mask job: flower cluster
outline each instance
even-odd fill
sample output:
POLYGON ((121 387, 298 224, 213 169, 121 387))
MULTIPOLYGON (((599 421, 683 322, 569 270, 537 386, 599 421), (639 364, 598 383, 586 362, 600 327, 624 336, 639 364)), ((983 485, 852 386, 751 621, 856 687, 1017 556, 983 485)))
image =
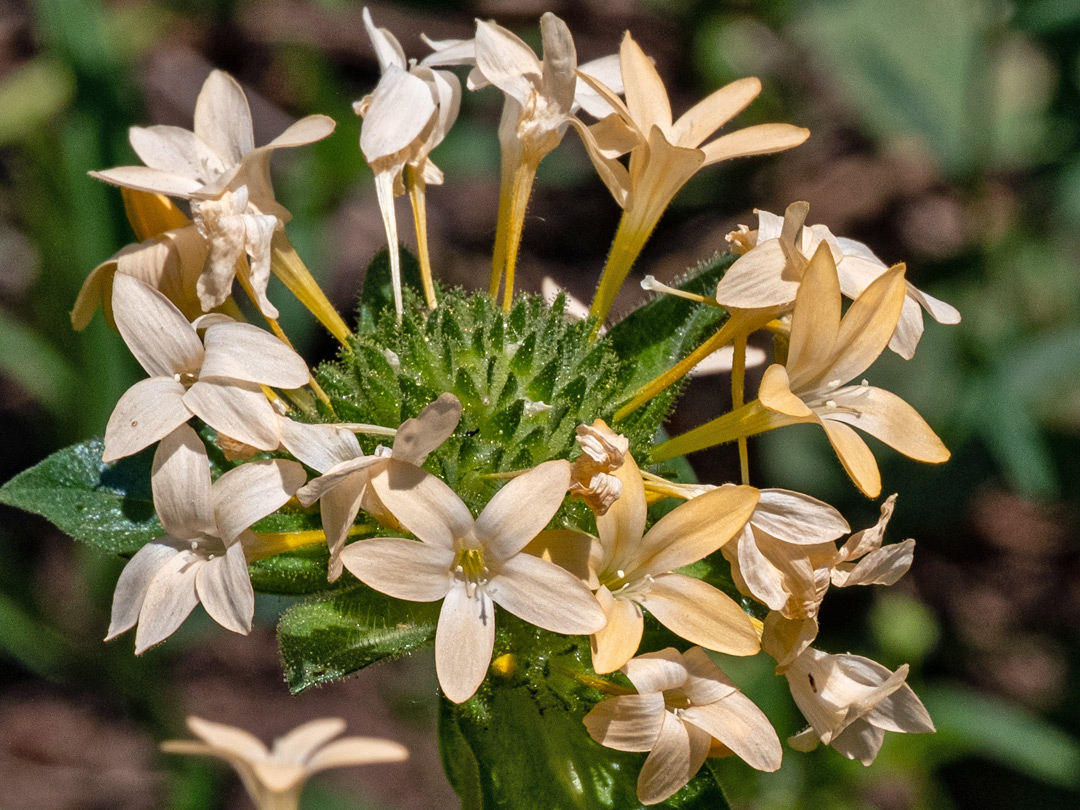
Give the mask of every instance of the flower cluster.
MULTIPOLYGON (((99 302, 148 376, 122 396, 105 430, 103 461, 120 460, 156 443, 150 484, 163 535, 134 554, 117 584, 108 639, 136 626, 137 654, 168 638, 200 601, 213 620, 237 633, 250 631, 255 598, 247 564, 309 543, 327 543, 327 583, 345 579, 404 602, 441 602, 434 639, 438 682, 450 702, 468 702, 487 680, 503 611, 547 633, 588 636, 592 680, 615 696, 593 706, 584 727, 599 744, 622 751, 648 752, 636 788, 641 802, 657 804, 687 784, 708 756, 736 755, 762 771, 780 767, 780 740, 762 712, 720 671, 704 650, 744 656, 763 650, 774 657, 810 727, 791 742, 802 749, 820 741, 868 764, 888 731, 915 733, 934 729, 901 668, 893 673, 867 659, 815 650, 820 606, 829 587, 894 583, 910 567, 914 542, 882 544, 896 496, 886 501, 878 525, 854 534, 837 510, 804 494, 750 487, 746 438, 803 421, 820 424, 854 483, 871 498, 882 492, 875 458, 855 427, 915 459, 937 464, 949 456, 940 439, 907 402, 859 378, 886 347, 911 358, 923 328, 920 307, 942 324, 959 320, 956 310, 907 283, 904 264, 885 266, 866 246, 805 223, 808 205, 794 202, 782 218, 759 211, 759 226, 729 236, 737 257, 710 297, 650 284, 725 312, 714 330, 663 373, 594 413, 575 411, 581 402, 540 401, 544 385, 516 388, 538 348, 505 337, 512 318, 470 338, 490 379, 501 375, 515 422, 488 420, 492 404, 462 374, 446 375, 424 407, 390 423, 358 408, 364 422, 339 419, 335 408, 357 407, 327 394, 279 328, 266 285, 272 271, 342 343, 343 358, 361 355, 361 345, 326 301, 283 233, 290 214, 273 198, 269 155, 328 136, 335 124, 323 116, 304 117, 264 147, 254 147, 246 98, 236 80, 215 70, 198 97, 193 132, 173 127, 132 128, 131 145, 145 164, 93 173, 121 187, 140 241, 93 271, 76 304, 72 322, 84 327, 99 302), (656 445, 631 430, 660 394, 722 348, 730 359, 733 411, 656 445), (741 482, 716 486, 673 482, 656 474, 656 462, 735 440, 743 459, 741 482), (517 430, 522 419, 551 411, 552 425, 572 413, 577 428, 557 452, 537 457, 537 435, 517 430), (743 392, 749 335, 763 328, 776 337, 774 359, 750 403, 743 392), (322 533, 256 533, 250 526, 287 506, 294 511, 320 506, 322 533), (642 646, 648 620, 680 639, 681 650, 642 646), (271 330, 248 324, 232 293, 237 282, 271 330), (469 457, 476 435, 499 444, 500 452, 469 457), (670 497, 684 501, 657 520, 649 505, 670 497), (727 565, 732 588, 702 572, 727 565), (366 435, 393 437, 392 446, 372 448, 366 435), (163 195, 188 201, 191 219, 163 195), (507 372, 496 355, 513 357, 507 372)), ((599 344, 612 301, 668 204, 695 172, 725 159, 783 151, 804 141, 808 130, 785 123, 758 124, 710 139, 761 92, 758 79, 735 80, 675 119, 657 69, 628 33, 615 56, 580 65, 568 26, 550 12, 541 19, 543 56, 495 23, 478 22, 474 39, 430 42, 433 52, 417 63, 365 10, 364 19, 382 72, 377 87, 355 106, 363 121, 359 145, 372 168, 387 236, 395 329, 419 300, 403 292, 393 197, 409 191, 417 230, 426 320, 441 313, 426 242, 425 188, 445 179, 430 157, 458 116, 462 85, 448 67, 469 66, 468 90, 494 86, 503 92, 501 193, 489 292, 509 312, 525 210, 537 166, 573 128, 623 213, 583 334, 599 344)), ((254 795, 265 750, 200 721, 191 726, 209 746, 171 744, 171 749, 220 754, 237 763, 254 795)), ((438 378, 436 360, 380 347, 367 361, 407 380, 438 378)), ((288 791, 328 756, 329 747, 289 763, 288 791)), ((341 729, 327 724, 300 736, 321 742, 341 729)))

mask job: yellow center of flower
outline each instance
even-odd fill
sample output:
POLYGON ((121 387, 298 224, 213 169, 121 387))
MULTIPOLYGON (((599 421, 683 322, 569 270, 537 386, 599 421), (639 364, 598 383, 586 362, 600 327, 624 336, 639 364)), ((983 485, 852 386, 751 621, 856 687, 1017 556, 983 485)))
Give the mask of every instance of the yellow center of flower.
POLYGON ((457 552, 452 569, 456 576, 464 582, 467 594, 471 598, 478 588, 484 587, 490 579, 490 571, 484 561, 483 550, 478 548, 464 549, 457 552))

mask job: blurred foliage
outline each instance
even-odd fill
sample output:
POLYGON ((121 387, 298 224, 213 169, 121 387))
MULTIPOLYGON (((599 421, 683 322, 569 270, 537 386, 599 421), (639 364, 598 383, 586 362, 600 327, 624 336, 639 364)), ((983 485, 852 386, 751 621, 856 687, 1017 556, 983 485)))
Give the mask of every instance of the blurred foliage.
MULTIPOLYGON (((1059 0, 804 0, 639 2, 613 12, 591 1, 555 4, 593 57, 614 50, 621 29, 631 27, 672 83, 677 107, 742 74, 760 75, 767 90, 741 121, 789 120, 812 127, 812 141, 779 163, 747 161, 705 173, 680 194, 639 264, 645 273, 669 251, 688 264, 706 257, 755 204, 777 211, 796 198, 811 201, 811 219, 869 243, 885 260, 907 260, 913 281, 960 308, 965 321, 950 328, 929 324, 917 356, 900 375, 901 360, 885 357, 867 376, 907 398, 936 426, 955 456, 942 468, 919 467, 884 450, 883 478, 901 496, 891 535, 919 540, 914 571, 893 593, 830 597, 824 608, 822 647, 869 655, 892 667, 906 661, 940 731, 932 737, 890 739, 871 770, 826 751, 787 756, 781 772, 762 776, 729 759, 714 768, 735 808, 909 808, 1075 807, 1080 789, 1080 590, 1076 524, 1080 477, 1080 5, 1059 0)), ((340 121, 335 135, 283 161, 275 177, 280 197, 294 214, 289 236, 345 312, 355 302, 360 272, 382 239, 350 103, 372 87, 378 71, 359 24, 359 5, 343 0, 104 2, 100 0, 26 0, 0 5, 0 430, 6 442, 0 478, 3 482, 61 447, 99 434, 118 396, 139 376, 121 341, 97 319, 84 333, 73 334, 67 313, 88 271, 130 240, 118 193, 85 177, 88 170, 132 162, 126 127, 158 121, 188 126, 196 90, 211 65, 231 70, 256 94, 256 125, 277 116, 324 112, 340 121)), ((176 698, 156 688, 200 635, 197 627, 142 660, 127 645, 101 643, 119 563, 45 532, 39 520, 6 509, 0 529, 0 699, 41 682, 95 699, 154 740, 181 734, 176 698), (57 556, 75 571, 79 589, 56 580, 57 556)), ((566 284, 586 295, 603 260, 616 214, 576 146, 566 145, 540 172, 522 263, 567 270, 566 284)), ((498 100, 467 95, 462 120, 435 156, 449 178, 429 199, 444 208, 436 249, 457 282, 484 264, 494 224, 471 225, 468 214, 496 196, 498 100)), ((798 487, 841 508, 855 527, 871 524, 877 510, 854 492, 817 431, 795 427, 756 441, 755 484, 798 487)), ((496 14, 488 3, 411 3, 373 8, 379 23, 395 28, 410 55, 419 55, 417 34, 466 36, 473 17, 496 14)), ((802 727, 784 684, 760 658, 723 660, 722 666, 788 735, 802 727)), ((200 762, 170 762, 161 807, 220 807, 221 773, 200 762)), ((314 358, 330 343, 276 290, 288 334, 314 358)), ((498 20, 535 38, 536 5, 498 3, 498 20)), ((326 789, 308 795, 310 807, 360 807, 326 789)))

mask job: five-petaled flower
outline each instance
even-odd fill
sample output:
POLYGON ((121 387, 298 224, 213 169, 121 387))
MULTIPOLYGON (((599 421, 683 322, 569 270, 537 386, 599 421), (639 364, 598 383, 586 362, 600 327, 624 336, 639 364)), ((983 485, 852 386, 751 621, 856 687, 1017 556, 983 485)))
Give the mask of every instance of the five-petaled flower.
POLYGON ((504 485, 475 520, 457 494, 441 480, 410 463, 392 457, 370 482, 385 506, 419 541, 397 538, 374 538, 347 545, 340 554, 346 568, 364 583, 393 597, 424 603, 443 599, 435 640, 436 668, 440 684, 448 699, 460 703, 470 698, 484 679, 492 654, 495 636, 494 603, 540 628, 563 634, 590 634, 600 629, 607 619, 590 590, 571 574, 552 563, 521 552, 555 515, 570 484, 570 464, 564 460, 546 462, 504 485))
POLYGON ((302 724, 276 740, 269 750, 259 739, 241 729, 189 715, 187 726, 200 740, 172 740, 161 743, 162 750, 168 753, 218 757, 225 760, 235 769, 258 810, 296 810, 304 784, 310 775, 326 769, 378 763, 400 762, 408 758, 408 750, 398 743, 384 739, 352 736, 336 739, 345 729, 345 722, 339 718, 321 718, 302 724))
POLYGON ((771 772, 780 768, 782 752, 777 734, 762 711, 736 687, 698 646, 680 654, 673 647, 639 656, 629 661, 621 668, 639 693, 608 698, 595 706, 583 719, 590 735, 600 744, 620 751, 650 752, 638 777, 637 796, 643 804, 657 804, 687 785, 708 756, 737 755, 754 768, 771 772))
POLYGON ((206 448, 194 430, 182 424, 160 442, 154 457, 151 479, 155 510, 167 534, 144 545, 125 566, 116 585, 107 641, 138 624, 135 647, 137 655, 171 635, 200 601, 215 622, 242 635, 250 631, 255 599, 243 547, 256 541, 248 526, 282 507, 304 482, 306 476, 299 462, 277 459, 248 462, 227 472, 212 483, 206 448))

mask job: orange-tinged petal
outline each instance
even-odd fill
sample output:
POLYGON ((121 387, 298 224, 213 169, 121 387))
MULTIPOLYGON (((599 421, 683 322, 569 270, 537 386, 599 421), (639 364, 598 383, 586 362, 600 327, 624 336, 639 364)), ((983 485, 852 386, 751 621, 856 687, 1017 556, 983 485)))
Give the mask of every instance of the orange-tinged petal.
POLYGON ((707 757, 711 742, 711 735, 696 726, 684 723, 671 712, 665 712, 663 724, 656 741, 640 772, 637 784, 637 797, 645 805, 656 804, 669 797, 686 785, 697 772, 707 757))
POLYGON ((817 380, 817 375, 827 369, 831 363, 841 320, 841 295, 835 261, 827 245, 823 242, 815 252, 806 269, 797 296, 791 321, 790 346, 786 365, 792 390, 799 391, 804 383, 817 380))
POLYGON ((761 82, 756 78, 750 77, 736 80, 718 89, 692 107, 675 122, 671 132, 672 140, 681 145, 696 148, 707 138, 745 108, 761 91, 761 82))
POLYGON ((644 623, 641 608, 636 604, 628 600, 616 599, 604 585, 597 591, 596 597, 607 617, 607 624, 591 636, 592 664, 594 671, 601 674, 615 671, 624 666, 636 653, 643 634, 644 623))
POLYGON ((832 419, 823 419, 822 423, 829 440, 845 470, 859 489, 870 498, 875 498, 880 494, 881 488, 880 474, 873 453, 866 444, 850 426, 832 419))
POLYGON ((695 644, 732 655, 753 655, 760 650, 759 637, 748 616, 731 597, 699 579, 678 574, 664 574, 655 578, 648 593, 641 600, 641 604, 662 624, 677 635, 695 644))
POLYGON ((651 750, 659 733, 666 711, 662 693, 655 693, 618 696, 601 701, 583 718, 583 722, 592 738, 602 745, 619 751, 642 752, 651 750))
POLYGON ((631 455, 626 454, 622 465, 610 473, 617 477, 622 485, 622 492, 605 514, 596 518, 599 539, 604 552, 603 568, 609 573, 628 566, 644 533, 647 517, 647 505, 644 487, 638 465, 631 455))
POLYGON ((779 364, 773 364, 766 369, 759 386, 758 397, 762 405, 771 410, 779 413, 798 418, 813 417, 813 411, 797 396, 791 390, 787 369, 779 364))
POLYGON ((670 132, 672 125, 672 117, 666 89, 653 63, 627 32, 624 36, 620 49, 620 61, 625 89, 626 105, 632 118, 644 132, 655 125, 665 132, 670 132))
POLYGON ((743 128, 725 135, 700 147, 704 153, 706 166, 732 158, 769 154, 789 149, 801 144, 810 136, 810 130, 785 123, 769 123, 743 128))
POLYGON ((903 307, 907 289, 904 277, 905 265, 899 264, 889 269, 871 283, 850 306, 839 327, 834 346, 834 359, 825 373, 830 379, 845 382, 864 372, 882 352, 891 340, 903 307))
POLYGON ((942 463, 950 457, 949 451, 932 429, 910 404, 889 391, 871 386, 846 386, 833 394, 837 408, 821 414, 822 418, 835 422, 841 422, 863 430, 910 458, 931 463, 942 463))

